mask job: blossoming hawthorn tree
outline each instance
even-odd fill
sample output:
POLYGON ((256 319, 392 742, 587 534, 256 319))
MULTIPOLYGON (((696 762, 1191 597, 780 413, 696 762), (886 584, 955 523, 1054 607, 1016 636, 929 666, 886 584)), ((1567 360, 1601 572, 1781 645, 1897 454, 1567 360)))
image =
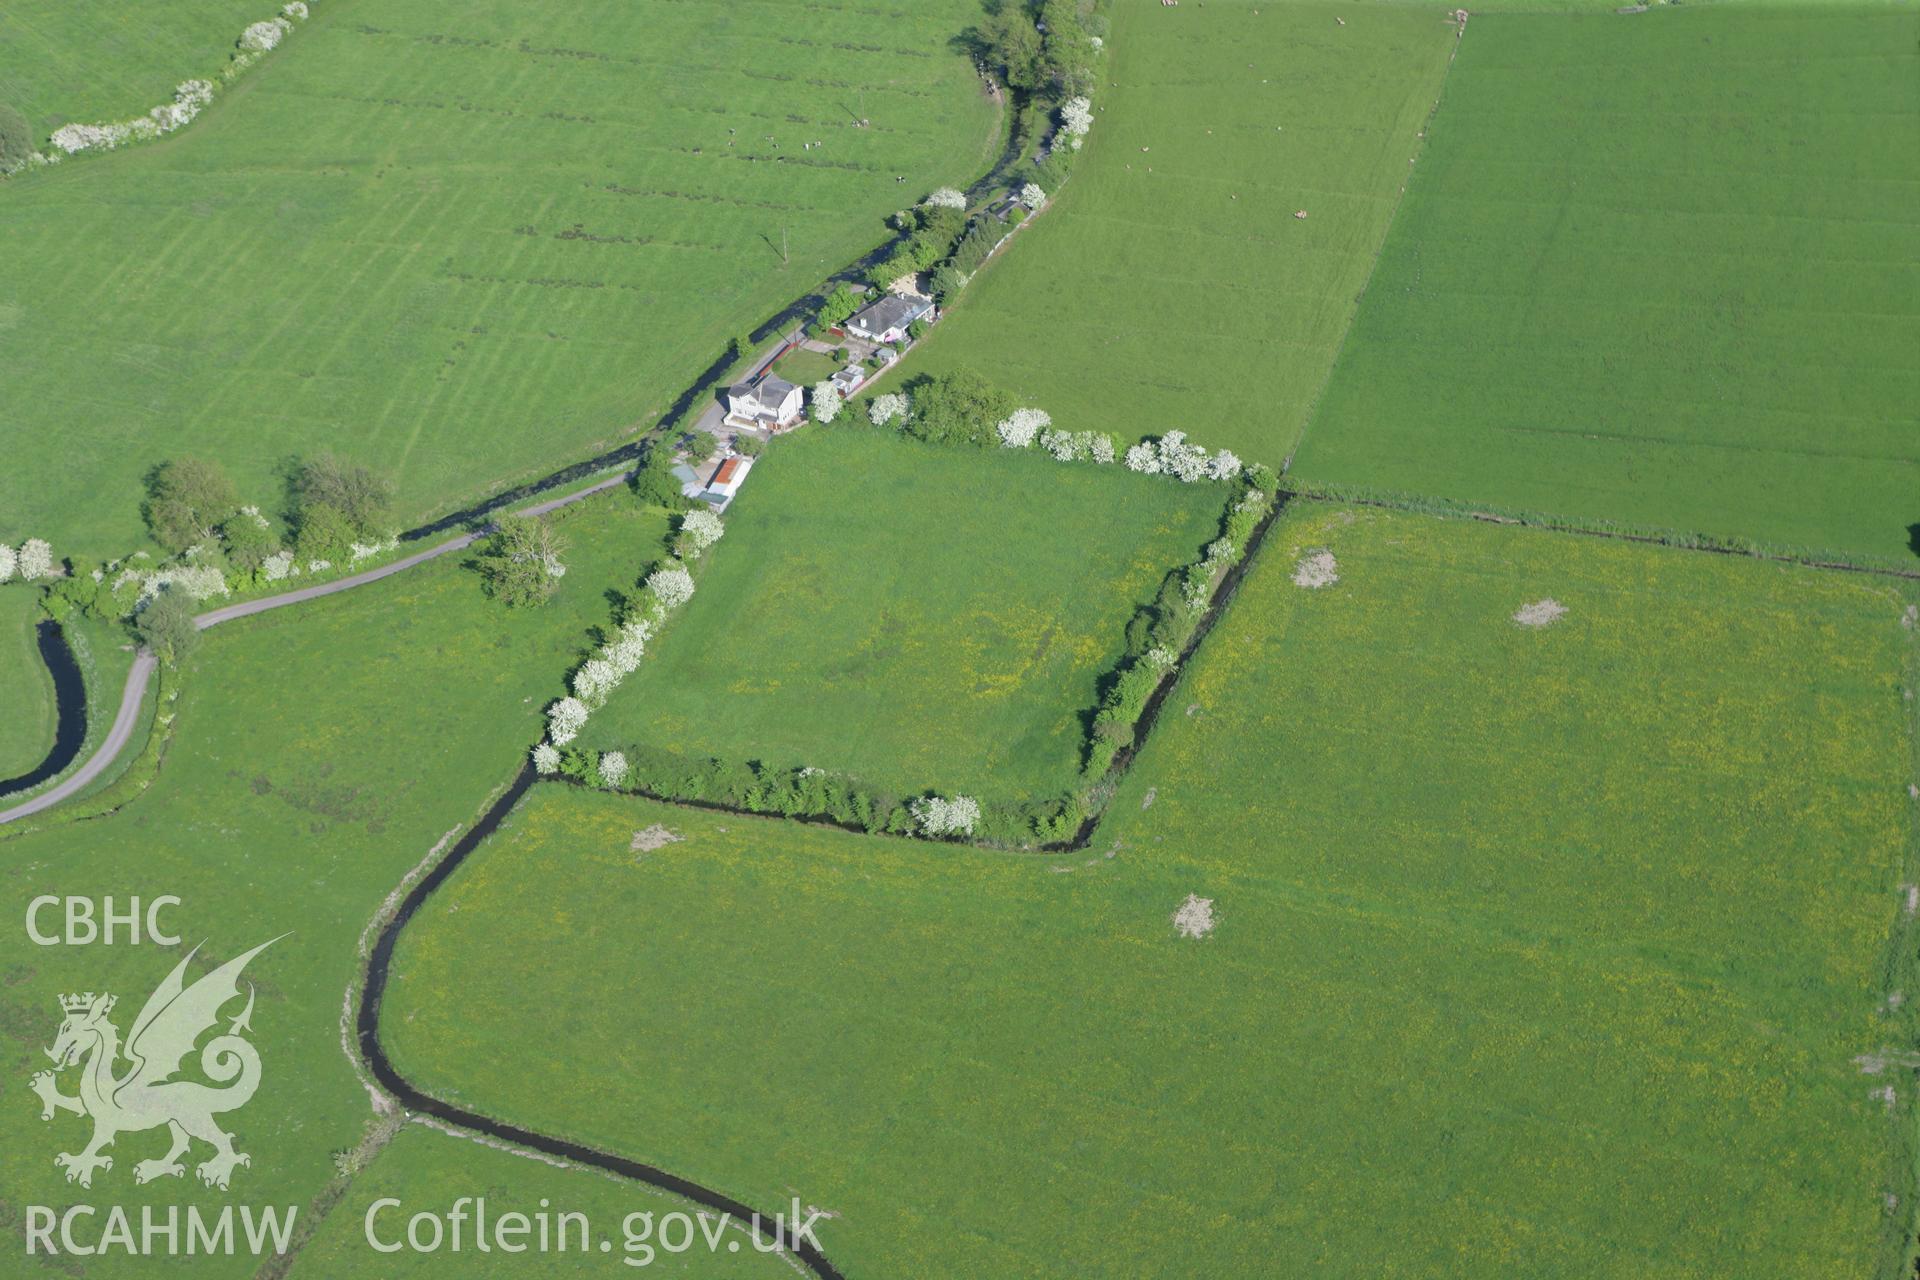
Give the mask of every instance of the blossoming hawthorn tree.
POLYGON ((1235 479, 1242 470, 1241 460, 1230 451, 1223 449, 1212 457, 1207 464, 1207 478, 1217 481, 1229 481, 1235 479))
POLYGON ((607 661, 622 678, 637 669, 644 656, 646 643, 650 635, 651 627, 644 619, 633 619, 624 624, 616 637, 601 649, 601 657, 607 661))
POLYGON ((681 518, 681 530, 696 551, 705 551, 724 536, 725 526, 720 516, 709 507, 701 505, 681 518))
POLYGON ((541 742, 532 749, 532 760, 535 768, 540 774, 549 775, 558 772, 560 765, 560 753, 551 743, 541 742))
POLYGON ((910 806, 910 811, 920 831, 929 836, 971 835, 980 817, 980 809, 977 800, 967 796, 941 797, 936 795, 915 799, 910 806))
POLYGON ((589 658, 575 674, 572 683, 573 694, 589 707, 596 708, 604 705, 607 695, 620 683, 621 675, 612 663, 603 658, 589 658))
POLYGON ((589 708, 575 697, 567 697, 557 700, 548 711, 549 739, 556 746, 562 746, 572 741, 586 725, 589 717, 589 708))
POLYGON ((22 580, 31 581, 50 576, 53 570, 53 562, 50 545, 44 540, 31 537, 20 546, 16 560, 16 569, 22 580))
POLYGON ((839 414, 843 407, 843 399, 837 386, 829 380, 822 380, 813 385, 810 396, 810 408, 813 419, 824 425, 832 422, 839 414))
POLYGON ((291 24, 284 18, 275 18, 250 24, 243 32, 238 42, 240 48, 247 52, 262 53, 270 51, 276 47, 291 28, 291 24))
POLYGON ((966 196, 959 190, 952 187, 940 187, 931 192, 922 203, 934 207, 964 210, 967 205, 966 196))
POLYGON ((1045 202, 1046 193, 1036 182, 1028 181, 1021 188, 1017 197, 1020 203, 1031 210, 1036 210, 1045 202))
POLYGON ((599 757, 598 772, 602 784, 609 788, 617 788, 625 781, 629 773, 629 765, 624 753, 617 751, 606 751, 599 757))
POLYGON ((16 569, 17 556, 12 547, 0 543, 0 583, 4 583, 13 577, 16 569))
POLYGON ((1080 148, 1093 123, 1090 99, 1084 96, 1076 96, 1063 103, 1059 112, 1061 129, 1069 136, 1071 146, 1076 150, 1080 148))
POLYGON ((997 424, 996 429, 1003 447, 1016 448, 1026 448, 1032 445, 1040 432, 1050 427, 1052 419, 1046 411, 1036 408, 1027 407, 1018 409, 997 424))
POLYGON ((655 569, 647 577, 644 585, 663 609, 670 611, 683 605, 693 597, 695 585, 691 575, 685 567, 678 564, 670 564, 655 569))
POLYGON ((899 393, 888 393, 877 397, 869 404, 869 418, 874 426, 885 426, 905 418, 910 411, 910 402, 906 395, 899 393))

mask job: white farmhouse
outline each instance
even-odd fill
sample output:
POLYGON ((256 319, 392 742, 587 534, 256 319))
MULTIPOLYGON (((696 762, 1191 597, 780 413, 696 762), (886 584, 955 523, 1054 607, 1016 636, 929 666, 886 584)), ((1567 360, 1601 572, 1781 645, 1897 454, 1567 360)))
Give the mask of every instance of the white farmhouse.
POLYGON ((726 423, 738 427, 752 427, 775 431, 796 425, 802 418, 803 393, 797 385, 769 373, 754 381, 737 384, 728 389, 726 423))
POLYGON ((938 316, 932 299, 895 295, 889 295, 863 309, 848 321, 847 330, 852 336, 876 343, 893 344, 903 342, 911 325, 924 319, 930 322, 938 316))

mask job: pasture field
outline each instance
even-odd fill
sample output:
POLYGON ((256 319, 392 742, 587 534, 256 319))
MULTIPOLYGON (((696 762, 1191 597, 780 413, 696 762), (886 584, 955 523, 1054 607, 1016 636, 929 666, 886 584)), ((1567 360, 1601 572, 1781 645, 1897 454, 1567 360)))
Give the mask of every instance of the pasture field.
POLYGON ((637 1274, 699 1280, 790 1280, 794 1274, 782 1260, 753 1253, 745 1235, 729 1231, 724 1241, 741 1243, 738 1253, 709 1254, 703 1246, 678 1255, 656 1249, 650 1259, 642 1250, 646 1235, 629 1250, 623 1223, 631 1213, 662 1215, 686 1210, 682 1202, 590 1169, 562 1168, 498 1150, 415 1123, 397 1133, 299 1254, 289 1274, 292 1280, 337 1280, 341 1277, 376 1276, 407 1280, 512 1280, 625 1273, 624 1260, 632 1256, 637 1274), (578 1212, 587 1215, 595 1241, 610 1236, 612 1252, 564 1252, 480 1253, 473 1245, 471 1215, 460 1253, 445 1245, 436 1253, 374 1251, 366 1242, 364 1221, 377 1200, 390 1197, 403 1203, 375 1210, 374 1229, 383 1245, 402 1239, 409 1215, 423 1210, 442 1215, 462 1196, 484 1197, 490 1221, 507 1212, 540 1213, 578 1212))
POLYGON ((1047 410, 1065 430, 1112 430, 1129 440, 1172 428, 1278 468, 1291 451, 1331 365, 1380 243, 1455 43, 1454 28, 1430 8, 1308 3, 1216 3, 1205 5, 1116 4, 1090 136, 1057 203, 989 265, 911 359, 910 372, 968 366, 1047 410))
POLYGON ((601 750, 636 741, 690 755, 843 772, 899 797, 929 789, 1015 802, 1052 797, 1074 785, 1099 682, 1124 651, 1127 622, 1171 571, 1197 558, 1218 532, 1225 490, 1215 485, 1184 486, 1110 467, 1063 465, 1036 454, 942 448, 857 427, 814 429, 777 443, 728 511, 728 534, 709 554, 697 594, 582 735, 601 750))
POLYGON ((1304 506, 1282 520, 1085 852, 1054 857, 941 847, 694 811, 543 784, 454 875, 400 939, 382 1030, 396 1063, 424 1089, 483 1112, 658 1163, 753 1202, 794 1194, 840 1214, 821 1231, 826 1253, 850 1275, 1251 1275, 1283 1256, 1297 1274, 1367 1277, 1893 1275, 1914 1195, 1906 1076, 1863 1074, 1854 1058, 1912 1042, 1911 1004, 1886 1012, 1913 950, 1897 889, 1913 863, 1911 704, 1917 639, 1898 622, 1912 591, 1841 575, 1460 521, 1304 506), (1169 918, 1190 893, 1215 900, 1216 929, 1202 941, 1178 937, 1169 918), (1335 554, 1340 581, 1316 592, 1293 585, 1294 557, 1321 547, 1335 554), (1540 630, 1510 616, 1549 596, 1567 612, 1540 630), (658 823, 682 839, 637 851, 632 837, 658 823), (599 1088, 554 1088, 585 1069, 599 1088))
POLYGON ((125 6, 78 5, 59 0, 11 0, 0 13, 0 103, 17 109, 34 129, 36 145, 44 145, 51 131, 63 123, 128 119, 171 100, 175 86, 187 78, 213 78, 227 62, 242 31, 251 23, 277 16, 280 6, 270 0, 164 0, 125 6))
POLYGON ((36 590, 18 585, 0 589, 0 725, 0 779, 19 777, 41 763, 54 741, 56 712, 53 686, 39 651, 35 627, 41 615, 36 590))
POLYGON ((390 473, 399 486, 395 517, 405 527, 608 446, 651 424, 743 327, 757 324, 883 238, 882 217, 937 185, 972 179, 998 144, 999 113, 950 39, 978 16, 977 0, 937 0, 878 10, 797 0, 694 7, 665 0, 549 6, 486 0, 453 9, 419 0, 332 0, 188 129, 167 140, 18 177, 4 187, 10 269, 0 286, 0 439, 21 462, 0 479, 0 508, 62 549, 111 556, 139 541, 140 478, 157 460, 189 451, 224 461, 249 500, 276 507, 287 456, 327 448, 390 473))
POLYGON ((1478 16, 1471 21, 1418 168, 1322 404, 1295 460, 1296 477, 1335 488, 1429 496, 1568 518, 1718 535, 1913 567, 1920 512, 1920 201, 1920 11, 1823 5, 1817 7, 1659 11, 1642 15, 1478 16))
MULTIPOLYGON (((206 1203, 204 1188, 168 1180, 135 1187, 131 1170, 165 1135, 127 1134, 113 1148, 117 1163, 85 1192, 63 1182, 52 1156, 83 1144, 88 1125, 70 1114, 45 1124, 25 1086, 60 1023, 56 996, 68 990, 109 990, 120 996, 119 1027, 124 1035, 145 997, 193 943, 222 958, 284 933, 247 971, 260 990, 251 1025, 265 1068, 259 1094, 228 1121, 254 1165, 237 1171, 231 1198, 253 1204, 308 1204, 334 1174, 333 1153, 354 1147, 372 1113, 339 1039, 343 996, 357 971, 359 936, 388 892, 520 767, 569 656, 606 612, 605 590, 630 586, 637 561, 664 536, 665 516, 616 497, 583 504, 561 521, 570 571, 546 607, 511 613, 483 598, 477 578, 449 557, 370 586, 207 631, 170 707, 174 735, 153 788, 111 817, 21 832, 30 822, 0 828, 0 904, 16 921, 3 950, 4 1070, 17 1104, 0 1109, 0 1180, 12 1204, 206 1203), (178 895, 183 903, 167 917, 185 946, 34 947, 20 926, 31 898, 43 894, 178 895)), ((252 1257, 198 1261, 193 1276, 253 1276, 252 1257)), ((152 1263, 116 1257, 86 1260, 88 1275, 146 1274, 152 1263)))

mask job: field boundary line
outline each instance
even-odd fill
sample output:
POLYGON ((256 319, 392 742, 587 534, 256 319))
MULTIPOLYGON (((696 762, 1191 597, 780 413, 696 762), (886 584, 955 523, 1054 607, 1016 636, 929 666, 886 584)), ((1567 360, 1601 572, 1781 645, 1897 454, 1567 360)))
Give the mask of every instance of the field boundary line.
POLYGON ((1310 402, 1297 434, 1281 461, 1280 474, 1286 476, 1298 451, 1306 439, 1341 360, 1347 342, 1367 296, 1409 188, 1418 172, 1418 159, 1424 154, 1426 142, 1440 111, 1453 67, 1464 40, 1468 22, 1461 20, 1456 23, 1456 37, 1443 70, 1436 96, 1416 137, 1415 153, 1407 177, 1394 198, 1386 224, 1376 245, 1364 280, 1352 303, 1346 320, 1334 345, 1334 354, 1310 402))
POLYGON ((1664 533, 1601 528, 1569 518, 1538 514, 1517 515, 1435 499, 1415 497, 1396 498, 1343 494, 1334 490, 1322 491, 1303 487, 1281 490, 1286 498, 1335 505, 1359 506, 1444 519, 1459 518, 1512 527, 1657 546, 1676 551, 1706 553, 1817 570, 1920 582, 1920 570, 1860 563, 1747 546, 1721 544, 1707 535, 1694 535, 1675 530, 1664 533))

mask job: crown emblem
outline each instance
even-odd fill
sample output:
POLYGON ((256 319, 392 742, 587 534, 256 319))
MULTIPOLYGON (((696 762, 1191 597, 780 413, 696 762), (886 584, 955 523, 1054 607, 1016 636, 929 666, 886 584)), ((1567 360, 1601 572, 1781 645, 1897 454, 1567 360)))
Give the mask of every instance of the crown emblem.
MULTIPOLYGON (((60 1003, 63 1011, 69 1014, 86 1012, 96 1000, 96 993, 89 991, 84 993, 65 994, 60 997, 60 1003)), ((108 996, 102 1009, 103 1014, 110 1010, 115 1001, 113 997, 108 996)))

